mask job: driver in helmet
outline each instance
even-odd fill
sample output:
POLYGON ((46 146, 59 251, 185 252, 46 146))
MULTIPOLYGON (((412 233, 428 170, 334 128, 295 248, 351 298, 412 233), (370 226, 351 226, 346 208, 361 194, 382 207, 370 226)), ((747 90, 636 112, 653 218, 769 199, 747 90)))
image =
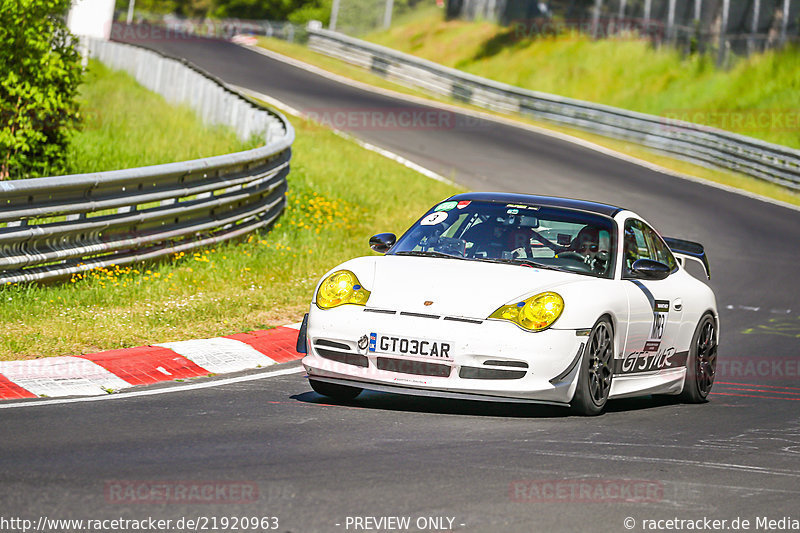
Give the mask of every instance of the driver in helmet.
POLYGON ((585 257, 587 263, 596 257, 599 249, 599 231, 596 227, 586 226, 580 230, 568 249, 569 251, 573 251, 585 257))
POLYGON ((603 231, 601 232, 598 228, 590 226, 586 226, 580 230, 567 249, 567 251, 573 252, 581 256, 584 262, 591 267, 594 272, 604 274, 609 264, 610 254, 608 250, 609 246, 609 238, 607 232, 603 231))

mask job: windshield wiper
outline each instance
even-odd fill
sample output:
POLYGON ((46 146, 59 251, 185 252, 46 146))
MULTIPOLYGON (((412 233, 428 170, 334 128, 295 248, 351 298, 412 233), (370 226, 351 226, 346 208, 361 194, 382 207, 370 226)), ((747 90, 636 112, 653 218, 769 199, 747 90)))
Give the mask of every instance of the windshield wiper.
POLYGON ((516 259, 488 258, 474 258, 475 260, 489 262, 507 264, 512 264, 521 265, 549 270, 562 271, 556 266, 543 264, 527 259, 522 258, 516 259))
POLYGON ((549 270, 564 271, 556 266, 543 264, 532 260, 523 258, 515 259, 490 258, 476 257, 464 257, 431 250, 425 251, 399 251, 394 253, 394 255, 421 256, 477 261, 525 266, 549 270))
POLYGON ((442 258, 460 259, 464 259, 463 257, 454 255, 447 254, 442 252, 434 251, 423 251, 399 251, 394 253, 394 255, 422 256, 442 258))

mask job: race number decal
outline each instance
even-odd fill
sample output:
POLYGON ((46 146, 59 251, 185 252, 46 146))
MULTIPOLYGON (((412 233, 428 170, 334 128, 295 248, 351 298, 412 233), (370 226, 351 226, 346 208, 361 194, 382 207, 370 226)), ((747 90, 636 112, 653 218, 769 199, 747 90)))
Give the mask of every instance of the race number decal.
POLYGON ((443 211, 439 211, 429 214, 428 216, 421 220, 420 225, 427 226, 437 225, 438 224, 445 221, 448 217, 448 213, 443 211))
POLYGON ((654 304, 653 321, 650 334, 645 344, 645 351, 657 351, 661 341, 667 321, 670 305, 669 301, 663 300, 655 300, 654 304))

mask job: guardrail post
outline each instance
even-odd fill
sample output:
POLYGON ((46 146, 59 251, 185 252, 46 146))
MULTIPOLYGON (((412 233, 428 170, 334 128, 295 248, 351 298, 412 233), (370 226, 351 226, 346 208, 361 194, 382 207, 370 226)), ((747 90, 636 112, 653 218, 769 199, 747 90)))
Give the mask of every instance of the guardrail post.
POLYGON ((602 7, 603 0, 595 0, 592 18, 592 38, 597 39, 599 27, 599 22, 600 14, 602 7))
POLYGON ((676 0, 669 0, 668 7, 667 32, 667 39, 669 43, 674 43, 676 36, 675 27, 674 29, 675 18, 676 0))
POLYGON ((330 17, 329 27, 330 31, 336 31, 336 26, 340 4, 340 0, 333 0, 332 5, 330 17))
POLYGON ((722 11, 720 23, 717 65, 722 66, 725 62, 727 55, 727 49, 728 45, 727 38, 727 30, 730 4, 730 0, 723 0, 722 7, 722 11))
POLYGON ((383 26, 386 30, 390 27, 391 23, 393 7, 393 0, 386 0, 384 15, 383 22, 383 26))
POLYGON ((750 35, 748 39, 748 56, 756 51, 756 42, 758 31, 759 24, 760 6, 760 0, 753 0, 753 12, 752 17, 751 30, 750 35))
POLYGON ((785 44, 787 36, 787 32, 789 16, 790 12, 790 0, 783 0, 783 8, 781 26, 780 43, 781 45, 785 44))

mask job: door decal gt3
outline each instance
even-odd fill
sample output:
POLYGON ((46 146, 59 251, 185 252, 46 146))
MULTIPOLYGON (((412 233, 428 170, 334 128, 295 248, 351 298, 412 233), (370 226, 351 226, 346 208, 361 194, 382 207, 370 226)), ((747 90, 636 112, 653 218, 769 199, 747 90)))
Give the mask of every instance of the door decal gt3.
POLYGON ((685 365, 689 351, 677 352, 674 347, 669 347, 656 352, 646 351, 640 351, 632 352, 621 358, 615 360, 614 374, 628 374, 646 372, 651 372, 666 369, 679 368, 685 365))

